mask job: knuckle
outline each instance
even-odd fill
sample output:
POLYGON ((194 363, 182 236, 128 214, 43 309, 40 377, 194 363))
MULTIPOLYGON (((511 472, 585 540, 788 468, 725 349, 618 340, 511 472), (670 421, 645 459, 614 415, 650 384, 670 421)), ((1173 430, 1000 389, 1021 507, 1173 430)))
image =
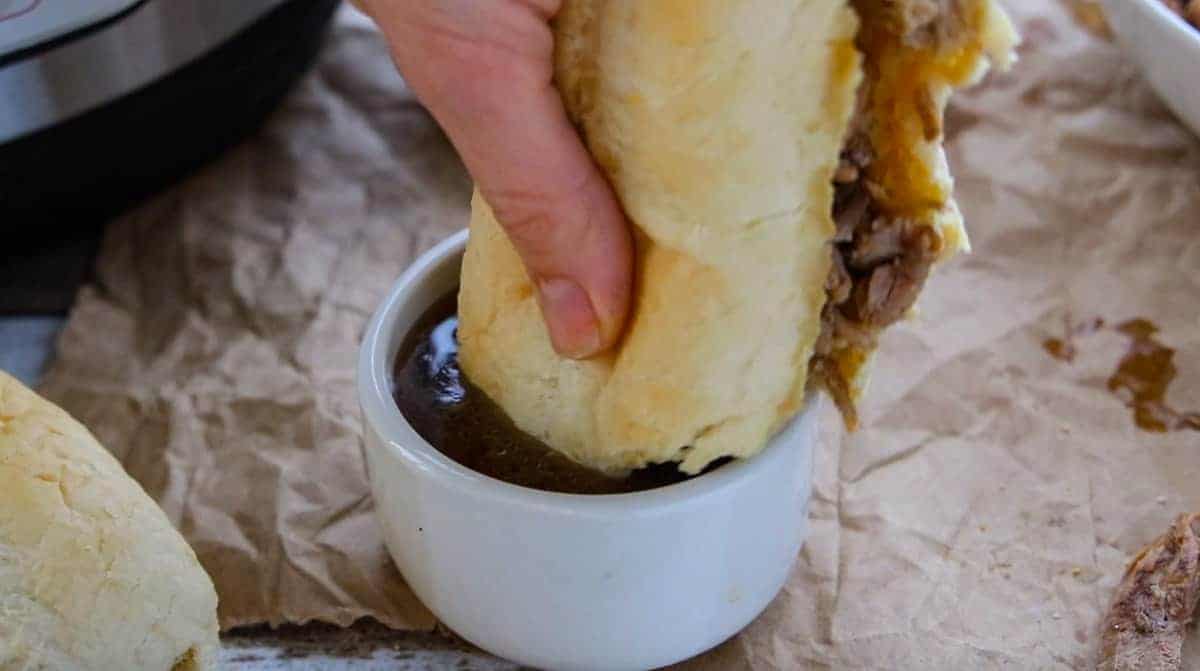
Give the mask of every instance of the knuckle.
POLYGON ((449 108, 484 113, 512 105, 514 90, 530 77, 519 64, 498 63, 491 59, 465 53, 444 54, 430 62, 427 72, 421 77, 427 94, 439 103, 449 108))
POLYGON ((526 258, 545 259, 552 257, 556 248, 556 240, 559 228, 547 198, 542 194, 530 191, 506 190, 487 195, 487 199, 497 219, 513 243, 526 258))

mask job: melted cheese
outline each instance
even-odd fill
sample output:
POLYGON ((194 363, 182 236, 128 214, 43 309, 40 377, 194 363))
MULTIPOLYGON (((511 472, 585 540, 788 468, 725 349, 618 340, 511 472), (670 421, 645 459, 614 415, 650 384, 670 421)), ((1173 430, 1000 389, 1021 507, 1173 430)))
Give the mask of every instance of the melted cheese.
POLYGON ((924 218, 943 207, 951 197, 951 187, 947 180, 937 178, 927 154, 940 139, 942 106, 947 90, 967 85, 981 69, 985 50, 981 36, 987 23, 988 3, 972 3, 966 10, 961 33, 955 44, 908 45, 883 6, 883 0, 860 0, 857 4, 863 23, 857 41, 865 57, 865 66, 870 87, 867 108, 870 119, 869 135, 876 155, 867 176, 884 189, 877 203, 889 215, 924 218))

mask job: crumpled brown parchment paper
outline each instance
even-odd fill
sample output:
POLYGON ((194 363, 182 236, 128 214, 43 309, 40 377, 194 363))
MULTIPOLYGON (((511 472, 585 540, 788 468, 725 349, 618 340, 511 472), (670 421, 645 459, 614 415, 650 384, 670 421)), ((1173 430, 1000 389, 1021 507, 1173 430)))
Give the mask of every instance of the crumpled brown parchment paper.
MULTIPOLYGON (((1117 48, 1076 25, 1067 6, 1044 0, 1007 2, 1025 39, 1018 68, 957 99, 949 113, 947 141, 975 251, 938 272, 923 296, 920 316, 886 336, 859 432, 845 437, 831 412, 817 458, 810 539, 783 594, 741 635, 682 669, 1079 669, 1092 663, 1103 611, 1129 557, 1185 510, 1200 510, 1200 432, 1146 433, 1105 386, 1128 343, 1110 329, 1078 338, 1073 363, 1049 357, 1041 343, 1064 332, 1064 320, 1148 318, 1161 328, 1160 341, 1174 348, 1178 377, 1167 398, 1178 408, 1200 411, 1200 142, 1168 114, 1117 48)), ((345 10, 319 66, 260 135, 214 166, 111 226, 98 264, 99 281, 81 293, 43 391, 92 427, 181 527, 219 586, 224 626, 317 619, 342 624, 370 615, 395 628, 429 628, 433 619, 404 586, 379 543, 360 454, 360 427, 353 382, 356 348, 363 324, 390 283, 415 254, 464 224, 469 185, 449 146, 395 75, 380 39, 363 19, 345 10)), ((1200 636, 1184 647, 1190 670, 1200 669, 1200 636)))

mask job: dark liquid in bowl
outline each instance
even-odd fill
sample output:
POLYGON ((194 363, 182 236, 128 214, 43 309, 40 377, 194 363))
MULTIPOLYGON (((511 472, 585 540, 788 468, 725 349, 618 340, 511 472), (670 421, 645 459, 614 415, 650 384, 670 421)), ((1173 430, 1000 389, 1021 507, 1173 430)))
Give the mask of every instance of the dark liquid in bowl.
POLYGON ((439 300, 425 312, 402 344, 396 358, 393 395, 399 408, 416 431, 437 449, 458 463, 477 472, 520 486, 550 491, 577 494, 613 494, 648 490, 680 482, 688 478, 672 463, 656 465, 634 471, 626 478, 615 478, 577 464, 516 427, 504 412, 481 391, 469 382, 458 367, 456 333, 456 291, 439 300))

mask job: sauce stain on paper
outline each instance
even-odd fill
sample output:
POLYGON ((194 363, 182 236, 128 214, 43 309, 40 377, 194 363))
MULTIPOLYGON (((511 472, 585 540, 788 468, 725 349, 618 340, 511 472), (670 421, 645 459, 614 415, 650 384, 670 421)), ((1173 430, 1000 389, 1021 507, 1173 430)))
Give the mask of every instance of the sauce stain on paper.
POLYGON ((1075 349, 1072 343, 1065 339, 1051 338, 1044 341, 1043 346, 1046 351, 1053 357, 1062 361, 1073 362, 1075 354, 1075 349))
MULTIPOLYGON (((1113 329, 1129 338, 1128 349, 1107 381, 1106 388, 1132 411, 1134 423, 1143 431, 1159 433, 1184 430, 1200 430, 1200 412, 1181 412, 1170 407, 1166 401, 1167 392, 1178 372, 1174 362, 1175 350, 1157 340, 1158 327, 1148 320, 1137 318, 1117 324, 1113 329)), ((1073 361, 1077 352, 1075 339, 1079 336, 1096 332, 1104 327, 1104 321, 1098 318, 1082 325, 1072 325, 1069 314, 1065 320, 1065 330, 1062 338, 1048 338, 1043 341, 1043 349, 1054 358, 1068 363, 1073 361)))
POLYGON ((1108 381, 1106 386, 1133 411, 1135 423, 1143 430, 1159 433, 1185 429, 1200 430, 1200 412, 1179 412, 1168 406, 1165 399, 1167 390, 1176 377, 1177 369, 1173 362, 1175 350, 1164 345, 1155 338, 1158 328, 1146 319, 1133 319, 1117 326, 1116 330, 1130 338, 1129 349, 1108 381))
POLYGON ((1089 322, 1073 325, 1071 316, 1068 312, 1064 317, 1064 334, 1062 338, 1048 338, 1043 343, 1043 348, 1053 357, 1062 361, 1073 362, 1076 354, 1075 339, 1079 336, 1089 335, 1103 328, 1105 324, 1104 320, 1098 317, 1089 322))

